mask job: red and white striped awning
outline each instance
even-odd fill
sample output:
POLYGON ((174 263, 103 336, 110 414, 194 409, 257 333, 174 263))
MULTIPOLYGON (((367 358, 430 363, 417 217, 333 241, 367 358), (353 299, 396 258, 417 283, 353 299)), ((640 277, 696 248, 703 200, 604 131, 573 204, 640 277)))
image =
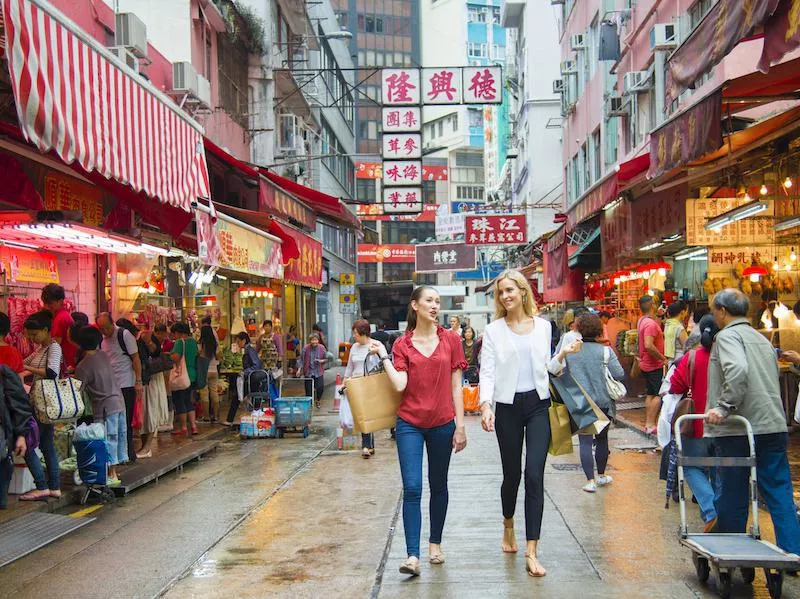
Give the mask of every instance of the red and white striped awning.
POLYGON ((109 179, 114 179, 165 203, 191 212, 191 203, 198 197, 209 198, 209 183, 201 127, 184 113, 167 97, 126 67, 98 42, 89 36, 45 0, 2 0, 3 19, 7 41, 6 50, 19 121, 25 136, 43 152, 55 151, 68 165, 76 161, 87 171, 96 171, 109 179))

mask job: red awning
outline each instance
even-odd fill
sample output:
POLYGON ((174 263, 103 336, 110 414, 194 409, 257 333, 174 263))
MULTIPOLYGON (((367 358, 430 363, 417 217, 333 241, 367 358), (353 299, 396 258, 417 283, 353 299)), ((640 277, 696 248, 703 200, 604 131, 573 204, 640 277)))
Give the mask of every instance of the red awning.
POLYGON ((650 157, 649 153, 647 153, 636 157, 626 162, 620 163, 616 169, 617 173, 617 179, 621 184, 629 181, 648 170, 650 163, 650 157))
POLYGON ((238 208, 219 203, 215 203, 215 208, 220 212, 236 218, 244 222, 269 233, 282 240, 281 248, 283 264, 288 264, 290 260, 297 258, 301 255, 295 237, 286 231, 289 227, 285 225, 281 225, 265 213, 238 208))
POLYGON ((611 202, 617 197, 618 183, 616 173, 612 173, 598 183, 588 192, 572 206, 568 209, 567 218, 566 229, 569 233, 575 228, 577 224, 587 219, 600 210, 607 204, 611 202))
POLYGON ((756 103, 747 101, 747 98, 761 97, 766 98, 788 94, 800 90, 800 57, 775 66, 770 69, 768 73, 754 72, 726 82, 723 87, 722 100, 722 108, 723 114, 740 112, 753 107, 756 103))
POLYGON ((96 172, 107 179, 113 179, 188 213, 196 197, 209 197, 209 182, 200 126, 179 109, 168 97, 113 59, 109 50, 76 26, 51 5, 40 0, 2 0, 9 69, 18 117, 25 137, 42 152, 54 151, 66 164, 78 163, 86 172, 96 172))
POLYGON ((203 137, 204 148, 211 154, 229 166, 238 170, 252 179, 257 180, 260 178, 258 170, 228 153, 206 137, 203 137))
POLYGON ((298 197, 308 204, 319 213, 331 217, 360 230, 360 223, 355 215, 346 208, 338 198, 311 188, 307 187, 289 179, 280 176, 266 169, 261 168, 260 172, 271 181, 286 191, 298 197))

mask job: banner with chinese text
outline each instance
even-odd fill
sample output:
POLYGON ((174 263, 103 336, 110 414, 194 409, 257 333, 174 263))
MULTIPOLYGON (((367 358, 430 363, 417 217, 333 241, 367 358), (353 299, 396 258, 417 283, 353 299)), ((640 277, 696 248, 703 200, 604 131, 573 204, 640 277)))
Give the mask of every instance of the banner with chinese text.
POLYGON ((505 244, 516 245, 526 243, 527 237, 526 214, 511 214, 507 215, 465 216, 465 240, 467 244, 475 245, 493 244, 491 245, 505 244))
POLYGON ((460 241, 456 243, 424 244, 416 246, 415 272, 470 271, 476 269, 477 259, 477 251, 475 246, 469 246, 460 241))
MULTIPOLYGON (((282 256, 280 244, 274 241, 229 221, 221 218, 212 224, 214 236, 219 247, 216 258, 209 250, 211 246, 205 238, 206 231, 201 239, 200 231, 202 227, 198 226, 198 255, 208 265, 268 278, 283 279, 283 271, 282 256)), ((206 216, 205 221, 212 220, 206 216)), ((199 225, 202 218, 198 218, 199 225)))
POLYGON ((0 246, 0 265, 6 273, 10 283, 27 282, 44 284, 53 283, 60 283, 59 275, 55 255, 47 253, 42 253, 30 250, 5 246, 0 246))
POLYGON ((282 229, 292 237, 297 244, 299 256, 289 261, 284 268, 283 278, 286 282, 316 289, 322 288, 323 262, 323 246, 319 241, 310 236, 287 225, 281 225, 282 229))
POLYGON ((73 178, 50 171, 45 177, 44 190, 44 210, 61 211, 78 211, 82 213, 83 223, 94 226, 101 226, 104 221, 102 193, 99 188, 84 183, 73 178))
POLYGON ((773 200, 761 200, 768 204, 768 208, 757 216, 742 219, 722 227, 719 231, 706 229, 705 225, 709 219, 713 218, 752 201, 748 198, 707 198, 703 199, 687 199, 685 204, 686 214, 686 246, 729 246, 766 245, 775 243, 774 219, 775 209, 773 200))

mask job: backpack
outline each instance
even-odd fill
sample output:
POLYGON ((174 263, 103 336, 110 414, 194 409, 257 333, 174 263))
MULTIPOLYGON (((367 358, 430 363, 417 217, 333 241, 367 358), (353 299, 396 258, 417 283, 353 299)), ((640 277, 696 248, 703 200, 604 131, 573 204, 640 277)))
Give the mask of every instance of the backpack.
MULTIPOLYGON (((132 360, 132 356, 128 351, 124 339, 124 334, 125 330, 121 327, 117 327, 117 340, 120 347, 123 352, 128 358, 132 360)), ((103 343, 105 340, 105 336, 101 342, 101 348, 103 343)))

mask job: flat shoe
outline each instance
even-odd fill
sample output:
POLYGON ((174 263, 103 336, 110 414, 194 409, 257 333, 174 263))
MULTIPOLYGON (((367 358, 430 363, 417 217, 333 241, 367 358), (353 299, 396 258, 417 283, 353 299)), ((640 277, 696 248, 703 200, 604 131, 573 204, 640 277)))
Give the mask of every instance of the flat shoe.
POLYGON ((46 490, 33 490, 26 493, 20 496, 19 499, 21 501, 40 501, 48 499, 50 496, 50 491, 45 489, 46 490))
POLYGON ((399 572, 405 574, 413 576, 420 576, 420 570, 419 559, 413 556, 408 558, 399 566, 399 572))
POLYGON ((136 453, 136 455, 137 459, 152 458, 152 452, 151 450, 143 453, 136 453))
POLYGON ((445 555, 442 553, 435 553, 430 555, 429 560, 430 563, 436 565, 440 565, 445 563, 445 555))

